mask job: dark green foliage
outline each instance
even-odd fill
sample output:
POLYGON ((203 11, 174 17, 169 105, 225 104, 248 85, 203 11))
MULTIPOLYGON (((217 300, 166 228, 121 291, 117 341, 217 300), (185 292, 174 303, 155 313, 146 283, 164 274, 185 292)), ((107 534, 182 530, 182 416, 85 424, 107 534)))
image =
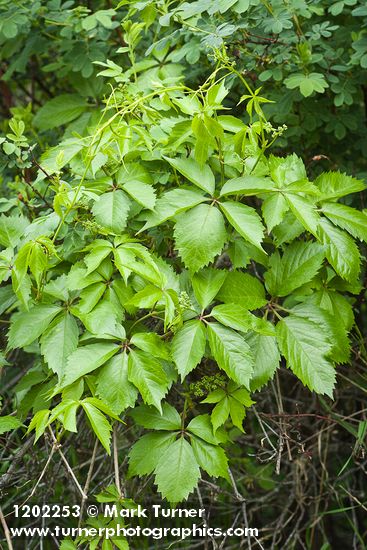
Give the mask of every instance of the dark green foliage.
MULTIPOLYGON (((23 110, 30 100, 37 115, 33 120, 34 130, 42 132, 83 115, 74 128, 78 131, 86 125, 94 106, 108 90, 101 79, 95 78, 99 68, 96 62, 105 66, 104 73, 124 81, 126 76, 147 68, 152 72, 159 70, 177 78, 182 72, 180 65, 184 64, 186 80, 194 86, 200 83, 203 73, 210 74, 216 65, 210 49, 226 46, 229 59, 272 102, 265 105, 265 111, 275 125, 287 124, 288 130, 277 144, 302 155, 313 169, 346 169, 353 173, 365 173, 366 139, 366 86, 367 50, 366 27, 367 13, 363 0, 334 1, 322 0, 310 2, 294 0, 289 1, 225 0, 218 2, 122 2, 116 7, 102 0, 75 4, 71 1, 25 2, 21 6, 2 0, 0 6, 3 23, 0 34, 0 55, 3 62, 2 74, 3 111, 6 116, 11 111, 28 123, 33 118, 30 110, 23 110), (131 70, 137 55, 151 54, 155 47, 154 57, 131 70), (55 110, 62 96, 64 107, 56 117, 55 110)), ((230 100, 234 108, 240 93, 238 83, 232 82, 230 100)))
MULTIPOLYGON (((263 431, 262 395, 276 394, 280 436, 278 451, 267 435, 279 475, 286 430, 280 385, 282 378, 306 400, 313 396, 333 419, 332 401, 339 390, 337 375, 358 356, 365 362, 361 316, 363 309, 367 215, 363 208, 365 127, 361 122, 363 107, 364 30, 356 29, 366 16, 363 5, 353 0, 333 3, 234 1, 184 3, 122 2, 113 8, 101 1, 84 5, 33 2, 19 6, 3 1, 0 6, 10 24, 2 27, 4 114, 11 116, 0 139, 4 196, 0 199, 0 310, 4 326, 0 364, 8 380, 13 368, 21 368, 17 386, 11 383, 4 413, 0 418, 0 434, 27 428, 38 447, 47 436, 58 442, 81 441, 83 431, 99 440, 105 454, 111 454, 111 434, 127 427, 128 478, 136 485, 140 476, 153 476, 154 490, 173 505, 191 496, 201 478, 212 478, 225 491, 235 483, 229 467, 246 462, 253 451, 247 442, 246 460, 237 441, 244 436, 246 414, 257 414, 251 446, 263 431), (331 157, 325 172, 313 167, 314 154, 331 157)), ((116 486, 101 496, 126 507, 135 505, 123 498, 116 474, 116 486)), ((364 423, 349 429, 362 451, 364 423)), ((63 544, 65 548, 84 547, 85 539, 63 544)), ((245 466, 257 478, 260 468, 249 461, 245 466)), ((112 542, 127 550, 127 540, 112 542)))

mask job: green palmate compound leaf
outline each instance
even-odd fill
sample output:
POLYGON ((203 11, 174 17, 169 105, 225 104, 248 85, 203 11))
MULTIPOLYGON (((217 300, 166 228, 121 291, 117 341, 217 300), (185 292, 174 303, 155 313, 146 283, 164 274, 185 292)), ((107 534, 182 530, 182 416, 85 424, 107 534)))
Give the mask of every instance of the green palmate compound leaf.
POLYGON ((328 203, 323 203, 322 210, 325 215, 334 224, 350 233, 354 237, 367 242, 367 215, 364 213, 343 204, 330 202, 328 203))
POLYGON ((167 392, 169 382, 165 370, 160 362, 147 353, 139 350, 129 352, 128 375, 129 381, 133 383, 138 389, 143 399, 146 404, 155 406, 161 413, 162 409, 161 402, 167 392))
POLYGON ((331 397, 335 383, 335 367, 327 357, 332 349, 332 345, 330 341, 332 335, 326 332, 323 325, 310 320, 293 315, 290 315, 277 324, 276 328, 278 341, 281 352, 286 359, 287 365, 301 381, 305 385, 311 390, 321 394, 325 394, 331 397))
POLYGON ((235 178, 228 181, 224 184, 221 190, 220 195, 222 196, 226 195, 237 194, 249 196, 267 193, 274 189, 274 185, 272 181, 268 178, 262 178, 254 176, 245 176, 243 177, 235 178))
POLYGON ((276 252, 269 258, 269 269, 265 275, 266 286, 269 292, 273 296, 286 296, 304 284, 312 280, 320 269, 323 261, 325 252, 322 246, 316 243, 299 241, 293 243, 287 247, 282 257, 276 252))
POLYGON ((172 356, 182 380, 198 365, 204 355, 206 343, 206 333, 204 323, 198 320, 193 320, 185 323, 175 334, 172 341, 172 356))
POLYGON ((175 238, 176 246, 185 265, 191 270, 195 272, 202 268, 212 261, 222 250, 227 238, 223 217, 219 210, 213 206, 203 204, 195 207, 186 213, 180 214, 177 218, 174 234, 175 238))
POLYGON ((262 251, 261 243, 264 236, 264 227, 262 224, 260 216, 257 214, 256 210, 246 205, 234 202, 233 200, 219 204, 229 222, 243 238, 257 247, 262 251))
POLYGON ((48 130, 67 123, 70 122, 80 116, 88 107, 86 103, 85 99, 75 94, 61 94, 47 102, 44 106, 39 109, 34 119, 35 126, 42 130, 48 130))
POLYGON ((9 415, 5 415, 7 416, 0 416, 0 435, 1 435, 9 431, 12 431, 24 425, 22 423, 17 417, 9 415))
POLYGON ((160 413, 156 408, 144 405, 137 407, 129 413, 132 416, 136 423, 148 429, 159 430, 165 430, 172 431, 181 429, 181 418, 175 408, 167 403, 162 404, 162 412, 160 413))
POLYGON ((210 394, 204 402, 216 402, 216 405, 213 410, 211 416, 211 421, 215 432, 222 425, 227 421, 228 417, 230 417, 233 425, 243 432, 243 421, 246 415, 246 407, 250 407, 254 403, 251 399, 249 394, 245 389, 240 387, 232 382, 229 382, 226 392, 223 390, 216 390, 210 394), (219 393, 221 391, 221 396, 219 393))
POLYGON ((192 276, 192 283, 195 296, 200 306, 205 309, 209 306, 218 293, 225 280, 227 275, 225 271, 212 268, 204 268, 204 269, 192 276))
POLYGON ((96 380, 97 395, 102 401, 108 405, 115 414, 119 414, 126 409, 134 406, 138 396, 138 392, 135 386, 128 380, 128 356, 126 352, 122 352, 112 357, 98 372, 96 380))
POLYGON ((308 74, 298 73, 291 76, 285 79, 285 83, 288 88, 292 89, 299 88, 302 95, 306 97, 310 96, 314 92, 323 93, 329 86, 324 77, 321 73, 312 72, 308 74))
POLYGON ((247 273, 244 273, 240 271, 231 271, 228 274, 220 290, 217 295, 217 299, 226 303, 234 303, 242 305, 245 309, 253 310, 264 306, 267 302, 265 295, 265 289, 260 281, 247 273))
POLYGON ((173 444, 177 435, 170 432, 157 432, 143 435, 132 447, 129 453, 129 463, 128 476, 131 477, 136 475, 141 476, 148 475, 154 472, 154 471, 166 450, 173 444))
POLYGON ((248 388, 253 372, 254 359, 250 348, 242 336, 230 329, 223 326, 218 323, 210 323, 207 327, 209 343, 212 354, 219 367, 225 371, 229 378, 240 384, 248 388))
POLYGON ((177 158, 173 159, 166 157, 164 157, 171 165, 187 179, 211 195, 214 193, 215 185, 215 178, 213 173, 208 165, 200 165, 197 161, 192 158, 177 158))
POLYGON ((272 379, 279 365, 280 359, 280 355, 276 339, 276 337, 251 332, 245 335, 245 339, 252 351, 254 358, 254 372, 250 384, 251 391, 256 391, 260 389, 272 379))
POLYGON ((232 422, 240 431, 244 432, 242 424, 246 414, 246 410, 245 407, 249 407, 254 403, 251 399, 248 391, 231 381, 230 381, 226 389, 219 388, 211 392, 206 399, 201 402, 206 403, 217 403, 211 413, 211 420, 214 432, 216 432, 218 428, 226 422, 230 415, 232 422))
POLYGON ((364 182, 342 173, 338 172, 327 172, 322 174, 315 180, 315 184, 319 189, 322 195, 322 200, 327 201, 337 199, 350 194, 362 191, 364 190, 366 186, 364 182))
POLYGON ((146 223, 140 231, 142 231, 160 224, 169 219, 186 210, 190 209, 208 199, 203 194, 197 191, 186 189, 174 189, 163 194, 155 203, 154 212, 150 213, 146 216, 146 223))
POLYGON ((8 349, 19 348, 29 345, 41 335, 48 327, 57 314, 61 311, 62 307, 55 305, 37 305, 27 312, 24 312, 17 315, 15 320, 12 321, 8 335, 8 349))
POLYGON ((64 374, 60 382, 59 390, 71 384, 83 376, 95 370, 99 367, 104 364, 114 355, 119 351, 119 345, 112 343, 94 343, 76 349, 69 357, 64 370, 64 374))
POLYGON ((129 211, 131 203, 127 195, 121 190, 117 189, 100 196, 93 206, 92 211, 98 224, 108 229, 113 233, 118 235, 122 233, 126 226, 129 211))
POLYGON ((321 241, 325 246, 325 253, 328 260, 339 276, 348 281, 354 282, 360 271, 360 254, 357 246, 352 238, 345 232, 339 229, 327 220, 323 218, 320 224, 320 233, 321 241))
POLYGON ((109 455, 111 453, 110 449, 110 445, 112 426, 101 411, 91 403, 82 400, 81 404, 86 414, 94 432, 109 455))
POLYGON ((64 373, 66 363, 68 358, 77 348, 79 336, 79 331, 77 323, 74 317, 66 312, 54 320, 43 334, 41 341, 41 352, 49 366, 61 379, 64 373))
POLYGON ((192 448, 197 462, 201 468, 213 477, 221 477, 229 479, 228 468, 228 460, 224 451, 221 447, 210 444, 197 437, 192 437, 191 442, 192 448))
POLYGON ((200 478, 200 469, 193 450, 190 444, 182 437, 170 444, 162 454, 155 470, 155 481, 162 496, 172 503, 176 503, 186 499, 196 486, 200 478))

